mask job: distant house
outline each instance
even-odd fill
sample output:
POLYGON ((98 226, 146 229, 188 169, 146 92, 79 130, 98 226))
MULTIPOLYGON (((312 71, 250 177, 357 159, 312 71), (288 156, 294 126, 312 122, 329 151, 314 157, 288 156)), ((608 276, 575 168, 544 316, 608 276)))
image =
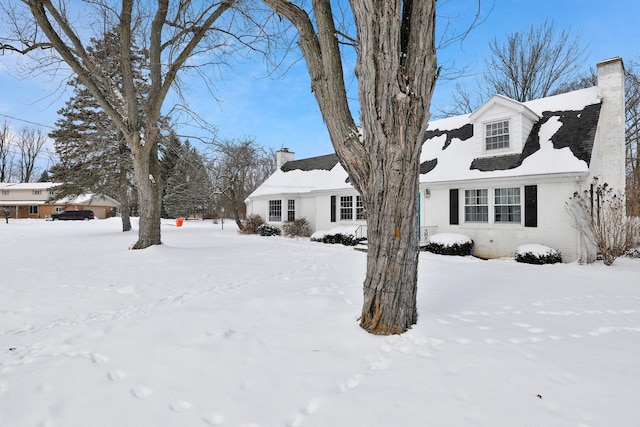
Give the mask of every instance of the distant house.
MULTIPOLYGON (((425 136, 421 160, 419 218, 421 242, 436 232, 452 232, 466 234, 474 240, 474 254, 488 258, 512 256, 519 245, 531 243, 543 244, 560 251, 565 262, 593 258, 593 251, 573 226, 564 205, 573 194, 589 188, 595 179, 621 191, 625 188, 624 158, 625 148, 624 69, 620 57, 598 63, 598 85, 594 87, 523 103, 498 95, 493 97, 471 114, 431 122, 425 136)), ((308 218, 313 230, 329 230, 338 226, 358 227, 366 233, 366 225, 361 198, 351 185, 335 154, 294 161, 292 152, 279 151, 279 169, 246 199, 247 212, 261 215, 270 223, 277 224, 301 217, 308 218)))
POLYGON ((67 197, 61 200, 49 201, 54 187, 59 184, 48 182, 40 183, 0 183, 0 212, 4 207, 10 210, 9 217, 14 218, 44 218, 49 214, 60 212, 67 209, 88 209, 93 210, 96 217, 102 219, 113 215, 121 203, 109 197, 92 194, 84 194, 67 197))

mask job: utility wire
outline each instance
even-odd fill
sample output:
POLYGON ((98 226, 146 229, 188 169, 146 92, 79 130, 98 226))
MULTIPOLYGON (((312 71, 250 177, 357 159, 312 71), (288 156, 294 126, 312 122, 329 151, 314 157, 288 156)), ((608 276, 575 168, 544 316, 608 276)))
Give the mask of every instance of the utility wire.
POLYGON ((15 120, 27 123, 34 125, 51 129, 56 129, 52 126, 46 125, 39 123, 31 121, 0 113, 0 116, 14 120, 15 120))

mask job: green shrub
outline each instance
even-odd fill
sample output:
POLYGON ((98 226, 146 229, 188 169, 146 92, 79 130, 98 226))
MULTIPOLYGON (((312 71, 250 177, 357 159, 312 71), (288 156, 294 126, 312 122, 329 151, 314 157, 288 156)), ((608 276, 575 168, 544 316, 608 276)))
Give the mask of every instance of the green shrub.
POLYGON ((346 246, 354 246, 367 239, 363 238, 356 238, 355 236, 348 234, 336 233, 338 234, 327 234, 320 237, 310 239, 313 241, 331 244, 342 244, 346 246))
POLYGON ((297 237, 295 236, 304 237, 309 237, 311 234, 309 224, 306 218, 300 218, 293 221, 288 222, 284 223, 283 228, 284 235, 291 237, 297 237))
POLYGON ((278 227, 273 225, 267 224, 263 224, 258 227, 258 233, 262 236, 280 236, 281 234, 281 229, 278 227))
POLYGON ((523 245, 516 250, 515 259, 518 262, 538 265, 549 264, 553 264, 562 262, 561 255, 557 250, 540 245, 523 245))
POLYGON ((469 237, 463 234, 451 233, 438 233, 429 237, 429 241, 424 248, 425 250, 436 254, 445 255, 466 256, 472 254, 473 240, 469 237))
POLYGON ((445 255, 450 255, 463 256, 470 255, 473 247, 473 241, 468 242, 447 244, 435 242, 430 242, 425 246, 425 250, 436 254, 445 255))

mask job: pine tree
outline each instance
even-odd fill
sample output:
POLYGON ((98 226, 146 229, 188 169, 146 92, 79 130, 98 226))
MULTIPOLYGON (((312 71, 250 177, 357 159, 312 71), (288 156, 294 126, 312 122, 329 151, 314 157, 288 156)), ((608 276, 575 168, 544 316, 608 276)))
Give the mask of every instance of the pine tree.
MULTIPOLYGON (((117 129, 87 88, 76 78, 68 82, 73 88, 74 94, 58 112, 60 118, 56 123, 56 129, 48 135, 53 138, 56 152, 60 159, 60 164, 52 169, 53 179, 64 183, 57 187, 53 198, 61 198, 68 195, 90 192, 107 195, 115 198, 121 202, 120 212, 124 231, 131 230, 130 217, 131 204, 135 203, 135 187, 133 183, 131 153, 122 132, 117 129)), ((114 81, 119 81, 121 73, 117 59, 119 52, 119 38, 116 32, 106 32, 102 40, 93 39, 89 52, 92 57, 114 81)), ((136 51, 132 63, 136 66, 134 70, 140 89, 139 96, 144 96, 147 91, 143 68, 144 52, 136 51)))
POLYGON ((209 207, 212 195, 212 188, 204 163, 202 156, 186 141, 180 148, 179 156, 171 174, 168 178, 166 184, 166 194, 163 199, 164 204, 167 214, 171 217, 188 217, 197 214, 205 214, 209 207))
MULTIPOLYGON (((167 183, 169 179, 172 175, 175 168, 182 153, 182 143, 174 130, 170 130, 167 136, 163 137, 161 140, 159 149, 160 153, 160 172, 163 182, 167 183)), ((171 217, 167 211, 164 201, 167 194, 167 187, 165 184, 163 191, 163 201, 161 211, 161 215, 163 218, 167 218, 171 217)))

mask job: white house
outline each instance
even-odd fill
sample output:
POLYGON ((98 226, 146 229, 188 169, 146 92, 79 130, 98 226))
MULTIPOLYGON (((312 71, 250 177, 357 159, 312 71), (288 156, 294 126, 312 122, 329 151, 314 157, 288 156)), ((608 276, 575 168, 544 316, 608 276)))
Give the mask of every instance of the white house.
MULTIPOLYGON (((593 257, 593 252, 574 227, 564 205, 573 194, 588 189, 595 179, 621 191, 625 189, 624 152, 625 137, 624 70, 620 57, 597 63, 598 85, 594 87, 523 103, 498 95, 493 97, 471 114, 431 122, 425 136, 421 160, 419 219, 422 241, 435 232, 452 232, 466 234, 474 240, 474 255, 488 258, 512 256, 519 245, 530 243, 542 244, 560 251, 565 262, 593 257)), ((302 217, 307 218, 313 230, 327 230, 340 226, 358 226, 366 233, 366 224, 360 197, 351 185, 335 154, 293 161, 293 154, 286 149, 278 153, 278 170, 247 198, 247 214, 260 214, 269 223, 276 224, 302 217)))

